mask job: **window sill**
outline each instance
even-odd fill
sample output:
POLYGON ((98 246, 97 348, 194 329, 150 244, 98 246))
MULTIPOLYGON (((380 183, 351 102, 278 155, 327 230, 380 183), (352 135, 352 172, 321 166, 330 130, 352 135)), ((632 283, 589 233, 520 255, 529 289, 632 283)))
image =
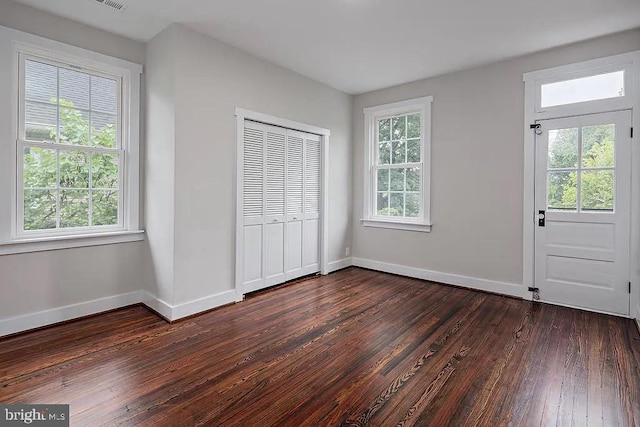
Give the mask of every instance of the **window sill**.
POLYGON ((381 228, 394 229, 408 231, 426 232, 430 232, 432 225, 430 224, 412 223, 408 222, 392 221, 380 220, 362 219, 361 222, 363 226, 368 227, 381 228))
POLYGON ((145 231, 140 231, 124 231, 95 234, 77 235, 46 237, 17 239, 8 242, 0 243, 0 256, 7 255, 56 250, 105 245, 140 241, 144 240, 145 231))

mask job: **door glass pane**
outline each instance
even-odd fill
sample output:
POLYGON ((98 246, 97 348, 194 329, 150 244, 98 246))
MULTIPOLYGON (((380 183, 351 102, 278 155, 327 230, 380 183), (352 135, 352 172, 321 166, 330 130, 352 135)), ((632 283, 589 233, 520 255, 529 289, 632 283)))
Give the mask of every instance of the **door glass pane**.
POLYGON ((584 170, 581 176, 582 180, 581 185, 582 210, 589 211, 613 211, 614 205, 614 170, 584 170))
POLYGON ((541 107, 549 107, 610 98, 620 97, 625 95, 624 79, 624 71, 616 71, 616 72, 591 76, 547 84, 541 86, 541 107))
POLYGON ((567 129, 555 129, 549 131, 548 150, 548 165, 549 169, 562 168, 577 168, 578 164, 578 128, 571 128, 567 129))
POLYGON ((548 201, 547 205, 549 210, 577 210, 577 172, 548 172, 548 201))
POLYGON ((582 162, 582 166, 586 168, 603 167, 613 167, 615 160, 615 124, 603 124, 605 125, 587 126, 582 128, 582 143, 583 147, 582 162))

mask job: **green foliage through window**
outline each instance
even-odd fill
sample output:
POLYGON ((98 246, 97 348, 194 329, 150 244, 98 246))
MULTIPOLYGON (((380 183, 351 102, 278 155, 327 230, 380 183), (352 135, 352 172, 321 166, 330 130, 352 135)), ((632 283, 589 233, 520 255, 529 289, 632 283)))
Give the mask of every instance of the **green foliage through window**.
POLYGON ((587 126, 580 129, 576 128, 553 131, 549 132, 548 191, 548 208, 558 210, 578 210, 578 189, 580 189, 581 210, 590 211, 610 211, 614 210, 615 166, 615 127, 612 123, 604 125, 587 126), (579 156, 578 135, 581 131, 582 151, 579 156))
MULTIPOLYGON (((24 228, 27 231, 78 227, 118 225, 119 154, 108 150, 116 148, 116 128, 115 119, 106 119, 95 113, 76 109, 72 101, 51 99, 52 103, 59 104, 59 125, 46 128, 48 134, 45 139, 69 145, 68 149, 29 147, 24 149, 23 158, 24 210, 24 228), (107 149, 103 151, 84 150, 87 145, 107 149)), ((46 127, 39 126, 40 132, 46 127)))

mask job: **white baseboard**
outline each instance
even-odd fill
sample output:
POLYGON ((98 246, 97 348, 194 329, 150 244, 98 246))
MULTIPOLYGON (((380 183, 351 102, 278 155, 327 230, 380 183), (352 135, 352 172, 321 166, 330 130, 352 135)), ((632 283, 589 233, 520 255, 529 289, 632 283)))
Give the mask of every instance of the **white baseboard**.
POLYGON ((637 324, 639 330, 640 332, 640 305, 637 305, 636 307, 636 311, 635 315, 632 315, 632 317, 635 317, 635 320, 637 324))
POLYGON ((0 336, 4 336, 54 324, 127 306, 140 303, 141 301, 141 291, 135 291, 129 293, 112 296, 52 309, 47 310, 6 319, 0 319, 0 336))
POLYGON ((350 257, 331 262, 329 262, 328 267, 328 273, 331 273, 351 266, 352 264, 352 259, 353 258, 350 257))
POLYGON ((477 290, 485 291, 522 298, 527 296, 526 290, 522 285, 512 283, 495 281, 454 274, 434 271, 418 268, 353 257, 352 260, 352 265, 379 271, 436 282, 465 287, 477 290))
POLYGON ((143 303, 169 321, 173 321, 219 307, 228 304, 236 302, 236 290, 231 290, 217 294, 175 305, 171 305, 148 292, 144 290, 144 296, 143 303))

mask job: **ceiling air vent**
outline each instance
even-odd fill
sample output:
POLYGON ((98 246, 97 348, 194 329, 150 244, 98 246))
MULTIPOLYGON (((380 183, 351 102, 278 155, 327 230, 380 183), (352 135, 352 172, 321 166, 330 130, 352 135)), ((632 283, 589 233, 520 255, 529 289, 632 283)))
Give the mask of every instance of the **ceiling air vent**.
POLYGON ((93 0, 96 2, 104 6, 117 11, 123 12, 125 11, 127 7, 125 4, 112 0, 93 0))

